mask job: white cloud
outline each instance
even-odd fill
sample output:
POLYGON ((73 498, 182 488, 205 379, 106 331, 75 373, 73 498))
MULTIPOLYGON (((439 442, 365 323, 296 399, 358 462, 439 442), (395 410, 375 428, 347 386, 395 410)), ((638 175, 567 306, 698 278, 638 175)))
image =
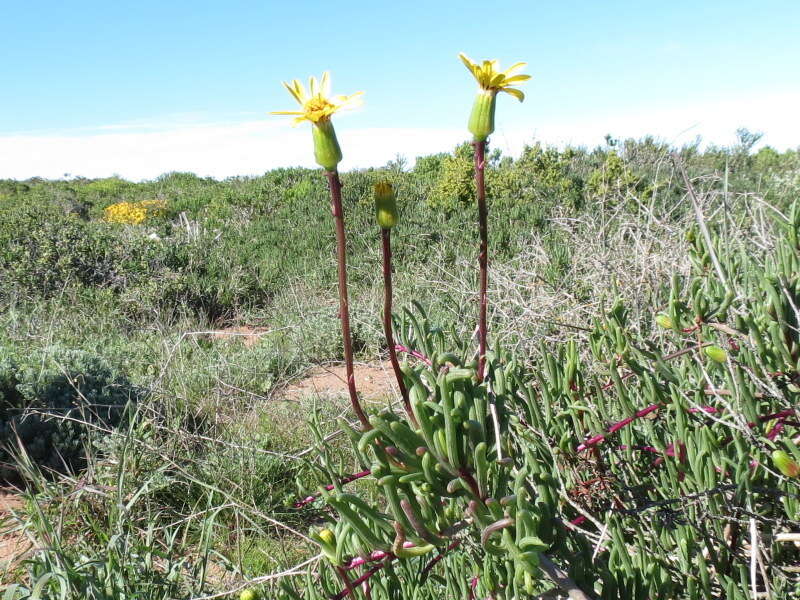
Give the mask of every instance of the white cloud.
MULTIPOLYGON (((132 180, 150 179, 169 171, 190 171, 202 176, 221 178, 233 175, 260 174, 272 168, 284 166, 314 166, 308 126, 296 127, 264 119, 231 123, 196 123, 189 119, 175 119, 170 123, 141 123, 105 125, 89 132, 24 133, 0 136, 0 178, 22 179, 34 176, 59 178, 68 173, 74 176, 99 177, 117 174, 132 180)), ((569 117, 541 112, 535 122, 517 123, 516 129, 499 128, 492 139, 493 145, 510 154, 517 154, 525 143, 535 138, 553 144, 598 145, 607 133, 620 137, 640 137, 649 134, 676 145, 692 141, 699 134, 705 141, 725 145, 733 143, 735 129, 742 126, 765 133, 764 142, 781 149, 800 146, 800 123, 795 116, 800 100, 800 91, 780 94, 727 98, 718 102, 690 103, 672 108, 569 117)), ((341 169, 383 165, 399 153, 411 161, 417 156, 450 150, 469 135, 462 129, 388 128, 354 129, 350 119, 343 119, 337 129, 345 155, 341 169)))
MULTIPOLYGON (((202 176, 221 178, 233 175, 260 174, 272 168, 284 166, 314 166, 309 126, 294 128, 284 123, 277 124, 261 120, 227 124, 200 124, 167 127, 153 132, 138 126, 135 131, 126 125, 117 126, 109 132, 108 125, 94 133, 48 134, 22 134, 0 137, 0 178, 22 179, 34 176, 58 179, 68 173, 73 176, 99 177, 117 174, 132 180, 150 179, 169 171, 190 171, 202 176)), ((345 126, 339 128, 340 143, 346 150, 346 159, 341 166, 345 169, 385 164, 399 154, 409 157, 448 150, 464 138, 462 131, 414 129, 349 129, 345 126)))

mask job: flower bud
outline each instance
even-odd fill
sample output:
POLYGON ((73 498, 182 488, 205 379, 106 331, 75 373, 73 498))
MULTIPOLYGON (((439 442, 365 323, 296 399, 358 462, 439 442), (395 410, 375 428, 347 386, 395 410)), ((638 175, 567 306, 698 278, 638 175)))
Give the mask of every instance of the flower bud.
POLYGON ((384 229, 390 229, 396 225, 399 220, 395 193, 391 184, 382 180, 374 185, 374 192, 376 215, 376 219, 380 227, 384 229))
POLYGON ((318 535, 321 540, 325 543, 331 546, 335 546, 335 535, 331 530, 326 528, 321 530, 318 535))
POLYGON ((472 133, 476 142, 481 142, 486 140, 494 131, 495 125, 496 90, 488 89, 480 89, 476 97, 472 109, 468 124, 469 131, 472 133))
POLYGON ((723 363, 727 361, 727 354, 725 350, 717 346, 708 346, 704 348, 704 352, 708 358, 718 363, 723 363))
POLYGON ((342 159, 342 153, 340 149, 334 128, 330 120, 326 119, 313 123, 312 129, 315 159, 318 164, 328 171, 334 171, 339 163, 342 159))
POLYGON ((775 466, 782 474, 788 477, 798 477, 800 474, 800 466, 797 462, 793 460, 787 452, 780 450, 775 450, 772 454, 772 459, 775 466))

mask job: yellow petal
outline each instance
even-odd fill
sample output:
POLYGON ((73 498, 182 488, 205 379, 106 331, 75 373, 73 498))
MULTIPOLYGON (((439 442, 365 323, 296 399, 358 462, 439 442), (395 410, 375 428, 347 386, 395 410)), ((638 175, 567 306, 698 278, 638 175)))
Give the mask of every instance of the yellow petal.
POLYGON ((475 63, 468 57, 463 53, 459 53, 459 57, 470 72, 477 80, 480 80, 480 67, 475 63))
POLYGON ((324 97, 328 97, 330 94, 330 76, 328 71, 325 71, 322 76, 321 83, 321 93, 324 97))
POLYGON ((315 77, 312 75, 309 79, 310 97, 314 97, 318 95, 317 81, 315 77))
POLYGON ((521 102, 524 100, 524 93, 520 90, 513 88, 501 88, 500 92, 501 91, 509 94, 515 97, 521 102))
POLYGON ((282 82, 284 86, 295 99, 298 103, 303 104, 305 99, 304 96, 305 96, 304 92, 301 86, 298 90, 299 83, 296 79, 291 84, 284 82, 282 82))
POLYGON ((501 73, 496 73, 490 78, 488 87, 493 88, 500 87, 504 82, 504 75, 501 73))
POLYGON ((508 77, 509 76, 520 69, 525 67, 528 64, 524 62, 518 62, 513 65, 504 72, 504 75, 508 77))
POLYGON ((463 53, 459 53, 459 57, 468 69, 472 72, 473 72, 473 68, 476 64, 470 59, 462 52, 463 53))
POLYGON ((272 111, 268 114, 277 115, 303 115, 306 113, 302 111, 272 111))
POLYGON ((528 80, 532 77, 526 74, 519 74, 521 75, 516 75, 512 77, 506 77, 505 82, 504 80, 504 85, 511 85, 520 82, 528 80))
POLYGON ((363 102, 362 98, 364 91, 360 91, 355 93, 348 96, 344 97, 345 98, 344 102, 350 106, 354 107, 359 105, 363 102))

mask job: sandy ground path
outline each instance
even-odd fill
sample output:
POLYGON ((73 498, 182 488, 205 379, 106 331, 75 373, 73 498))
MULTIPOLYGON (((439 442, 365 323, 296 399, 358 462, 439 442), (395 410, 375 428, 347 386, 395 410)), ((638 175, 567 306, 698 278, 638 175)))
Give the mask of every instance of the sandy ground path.
POLYGON ((7 568, 24 557, 31 548, 29 541, 24 535, 17 531, 7 532, 18 524, 12 515, 12 511, 18 514, 24 507, 21 498, 11 490, 0 489, 0 583, 2 583, 3 573, 7 568))

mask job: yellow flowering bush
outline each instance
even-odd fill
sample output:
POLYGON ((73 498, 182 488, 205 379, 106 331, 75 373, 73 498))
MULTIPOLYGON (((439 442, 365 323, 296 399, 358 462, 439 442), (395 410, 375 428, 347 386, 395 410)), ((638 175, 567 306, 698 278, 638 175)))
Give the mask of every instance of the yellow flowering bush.
POLYGON ((104 217, 107 222, 126 224, 140 224, 150 217, 163 214, 166 208, 166 201, 158 199, 152 199, 136 202, 119 202, 109 206, 104 209, 104 217))

